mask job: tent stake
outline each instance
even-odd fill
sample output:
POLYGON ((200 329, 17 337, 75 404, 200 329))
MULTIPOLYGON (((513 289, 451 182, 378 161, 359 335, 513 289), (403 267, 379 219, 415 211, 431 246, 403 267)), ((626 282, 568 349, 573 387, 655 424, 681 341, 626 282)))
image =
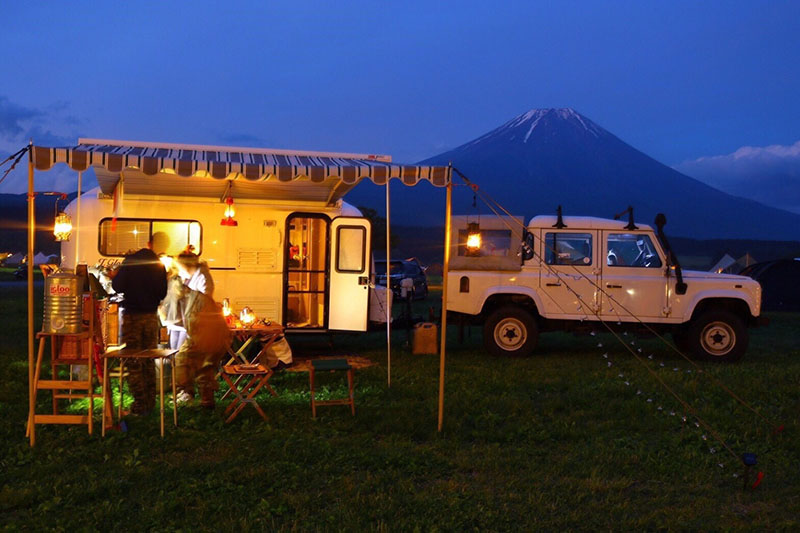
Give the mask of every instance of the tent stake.
POLYGON ((442 432, 443 422, 444 396, 445 361, 446 347, 447 317, 447 301, 448 279, 450 255, 451 214, 452 194, 452 180, 447 184, 446 199, 446 219, 444 249, 443 278, 442 293, 441 326, 440 366, 439 379, 438 423, 438 431, 442 432))

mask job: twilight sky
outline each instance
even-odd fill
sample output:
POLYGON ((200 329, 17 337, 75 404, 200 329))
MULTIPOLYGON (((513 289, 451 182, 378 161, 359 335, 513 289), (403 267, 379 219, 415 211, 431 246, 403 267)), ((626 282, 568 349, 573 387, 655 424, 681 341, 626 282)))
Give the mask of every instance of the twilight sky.
MULTIPOLYGON (((712 157, 732 155, 742 147, 792 147, 800 138, 800 2, 790 1, 643 1, 487 2, 215 2, 195 0, 183 2, 20 2, 3 4, 4 27, 0 35, 0 156, 4 157, 33 137, 37 144, 61 145, 84 137, 393 154, 395 161, 417 161, 459 145, 534 107, 572 107, 651 157, 685 170, 729 167, 707 164, 712 157)), ((0 192, 23 191, 25 178, 18 172, 0 185, 0 192)), ((702 177, 724 190, 726 177, 702 177)), ((48 180, 61 180, 72 173, 51 171, 48 180)), ((800 178, 789 182, 789 190, 800 191, 800 178)))

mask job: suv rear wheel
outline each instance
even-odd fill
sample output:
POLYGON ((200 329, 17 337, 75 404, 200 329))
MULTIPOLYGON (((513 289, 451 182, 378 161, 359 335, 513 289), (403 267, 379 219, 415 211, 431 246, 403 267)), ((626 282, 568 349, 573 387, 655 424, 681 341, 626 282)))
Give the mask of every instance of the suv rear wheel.
POLYGON ((725 310, 716 310, 704 313, 690 324, 688 330, 688 341, 690 349, 695 356, 714 362, 734 362, 740 360, 746 351, 749 340, 748 331, 743 322, 737 315, 725 310))
POLYGON ((498 308, 489 315, 484 325, 483 334, 484 346, 493 356, 529 356, 537 345, 539 332, 535 317, 529 312, 523 308, 511 305, 498 308))

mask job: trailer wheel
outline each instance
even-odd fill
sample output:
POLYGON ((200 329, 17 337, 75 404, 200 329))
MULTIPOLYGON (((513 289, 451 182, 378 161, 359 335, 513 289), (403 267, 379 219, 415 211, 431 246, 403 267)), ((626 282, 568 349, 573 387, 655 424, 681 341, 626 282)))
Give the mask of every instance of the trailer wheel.
POLYGON ((717 310, 704 313, 690 324, 688 331, 688 341, 692 352, 696 357, 715 362, 724 363, 736 362, 741 359, 747 348, 749 340, 748 330, 741 319, 736 315, 726 310, 717 310))
POLYGON ((484 325, 483 334, 484 346, 489 353, 496 356, 529 356, 535 348, 538 342, 538 327, 534 316, 526 310, 520 307, 511 305, 498 308, 489 315, 484 325))

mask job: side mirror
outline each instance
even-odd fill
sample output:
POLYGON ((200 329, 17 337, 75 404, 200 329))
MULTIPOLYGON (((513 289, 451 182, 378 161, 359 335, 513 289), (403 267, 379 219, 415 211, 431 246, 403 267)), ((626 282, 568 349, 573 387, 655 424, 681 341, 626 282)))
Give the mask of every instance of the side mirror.
POLYGON ((521 255, 524 262, 525 261, 532 259, 534 255, 534 237, 531 233, 524 229, 521 255))

